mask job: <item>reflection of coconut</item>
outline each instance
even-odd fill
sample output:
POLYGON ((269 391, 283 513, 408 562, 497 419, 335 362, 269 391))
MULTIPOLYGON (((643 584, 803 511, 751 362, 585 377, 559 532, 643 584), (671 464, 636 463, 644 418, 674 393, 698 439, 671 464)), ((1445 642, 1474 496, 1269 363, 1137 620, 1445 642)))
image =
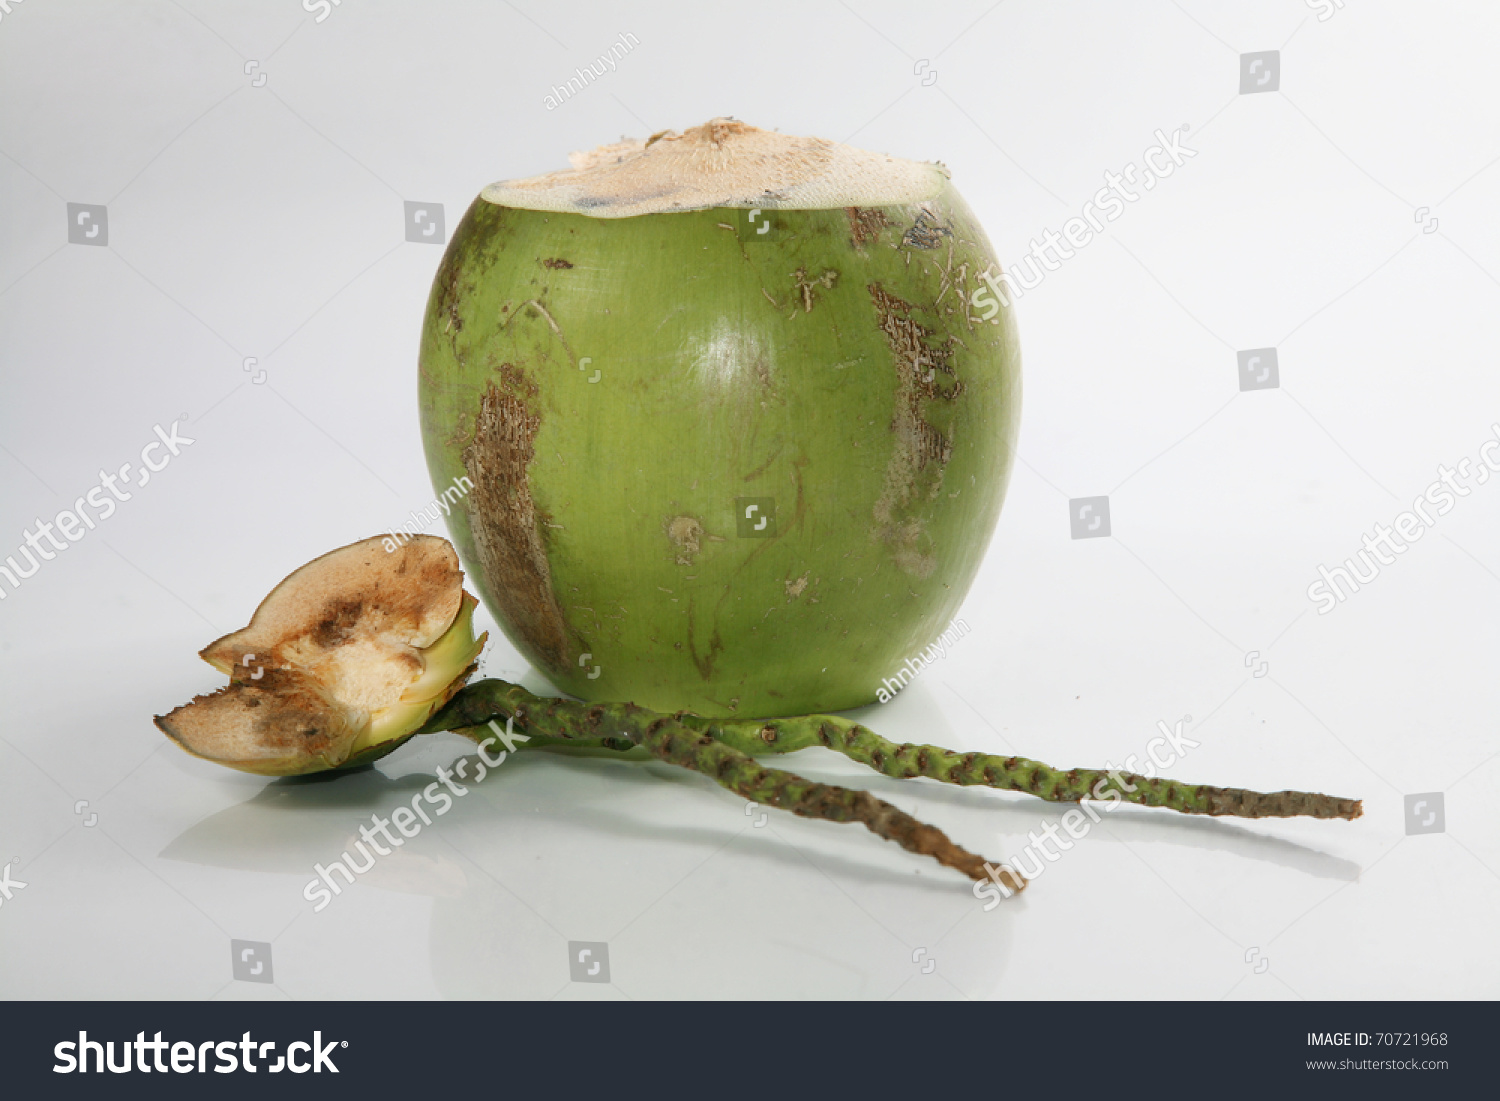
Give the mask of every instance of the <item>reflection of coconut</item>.
MULTIPOLYGON (((374 768, 326 782, 303 777, 269 784, 252 798, 200 820, 164 848, 162 859, 286 877, 270 884, 236 878, 235 897, 275 896, 308 918, 289 927, 286 944, 317 943, 351 917, 387 913, 363 887, 432 897, 428 944, 384 940, 378 923, 350 934, 344 944, 352 955, 376 950, 400 959, 424 959, 439 993, 449 998, 548 998, 567 983, 566 938, 610 940, 612 975, 630 997, 811 997, 984 998, 1004 994, 1017 923, 1030 903, 1024 894, 989 911, 943 871, 912 867, 899 849, 871 846, 860 834, 797 820, 755 830, 748 815, 702 818, 682 801, 654 798, 664 781, 700 789, 705 781, 664 767, 572 760, 548 754, 520 754, 367 873, 316 917, 302 892, 315 864, 338 859, 373 812, 387 816, 430 784, 433 760, 451 766, 464 743, 441 733, 383 765, 416 769, 396 778, 374 768), (858 909, 914 919, 891 927, 907 945, 928 949, 919 961, 858 909)), ((1127 806, 1091 835, 1089 844, 1148 843, 1229 853, 1342 883, 1358 876, 1358 864, 1235 824, 1127 806)), ((995 855, 1015 853, 1041 818, 1059 819, 1068 807, 1008 800, 978 789, 922 785, 921 800, 943 805, 965 835, 999 829, 995 855)), ((883 712, 899 734, 953 740, 937 705, 921 682, 883 712)), ((852 762, 828 754, 819 769, 830 783, 868 775, 852 762)), ((902 782, 874 776, 871 788, 899 801, 902 782)))
MULTIPOLYGON (((295 875, 309 880, 316 864, 328 865, 351 853, 356 867, 365 863, 354 844, 361 839, 356 831, 374 812, 388 815, 393 807, 405 804, 432 779, 423 773, 395 780, 374 769, 342 776, 337 784, 292 781, 268 786, 250 800, 225 809, 201 821, 172 841, 161 853, 162 858, 215 867, 295 875)), ((369 886, 396 892, 437 897, 461 897, 467 888, 467 876, 438 830, 429 829, 409 838, 355 877, 355 886, 369 886)))
POLYGON ((999 514, 1019 424, 1019 349, 1008 308, 989 321, 971 315, 968 300, 995 257, 982 231, 940 168, 720 121, 575 158, 574 170, 488 187, 457 227, 433 284, 420 349, 420 390, 427 461, 435 484, 472 481, 448 523, 484 600, 515 646, 563 690, 588 699, 627 699, 659 709, 752 716, 840 709, 873 702, 882 676, 937 637, 966 594, 999 514))

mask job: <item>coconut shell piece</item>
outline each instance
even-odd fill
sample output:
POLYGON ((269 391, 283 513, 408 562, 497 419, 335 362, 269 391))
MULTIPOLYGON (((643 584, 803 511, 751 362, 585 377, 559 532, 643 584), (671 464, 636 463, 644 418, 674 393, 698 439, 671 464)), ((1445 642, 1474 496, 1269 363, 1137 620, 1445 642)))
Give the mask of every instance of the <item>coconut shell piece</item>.
POLYGON ((476 599, 463 591, 463 574, 451 543, 436 536, 418 536, 389 552, 384 537, 374 537, 325 554, 291 573, 261 602, 248 625, 209 644, 199 656, 230 677, 230 685, 156 718, 156 725, 190 753, 240 770, 267 775, 292 775, 365 764, 395 749, 466 682, 487 636, 474 640, 471 621, 476 599))

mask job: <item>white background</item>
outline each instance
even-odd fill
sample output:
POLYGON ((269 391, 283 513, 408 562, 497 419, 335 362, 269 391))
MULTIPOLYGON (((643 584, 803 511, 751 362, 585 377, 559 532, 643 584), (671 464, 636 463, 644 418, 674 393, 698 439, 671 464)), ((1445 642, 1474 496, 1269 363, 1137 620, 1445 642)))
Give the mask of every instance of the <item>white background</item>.
MULTIPOLYGON (((1493 997, 1500 993, 1500 840, 1492 788, 1500 779, 1500 483, 1479 487, 1363 591, 1321 617, 1304 590, 1460 458, 1475 457, 1500 415, 1494 324, 1500 302, 1500 16, 1492 4, 1351 2, 1325 20, 1301 0, 611 5, 344 1, 321 24, 297 2, 10 0, 0 43, 0 557, 180 416, 193 444, 109 518, 0 601, 0 859, 25 886, 0 903, 0 995, 8 997, 509 997, 1188 998, 1493 997), (667 767, 523 754, 318 915, 300 894, 314 862, 335 860, 358 827, 468 745, 449 735, 408 746, 373 772, 311 787, 270 783, 190 759, 160 736, 150 718, 221 682, 194 652, 238 625, 282 575, 321 552, 394 525, 432 499, 417 432, 414 365, 422 310, 440 249, 403 240, 403 200, 443 204, 449 231, 484 184, 561 167, 568 151, 718 116, 948 165, 1008 267, 1166 131, 1185 125, 1193 157, 1018 303, 1026 376, 1020 459, 990 554, 961 614, 973 630, 893 704, 861 714, 884 735, 1091 766, 1141 753, 1163 719, 1200 741, 1173 777, 1269 790, 1294 787, 1365 798, 1359 822, 1207 820, 1130 807, 1110 816, 1015 899, 985 913, 964 879, 854 828, 771 813, 765 824, 707 779, 667 767), (544 97, 628 32, 640 42, 616 68, 550 112, 544 97), (66 244, 66 202, 108 204, 108 247, 66 244), (1071 540, 1068 499, 1109 494, 1113 536, 1071 540), (232 979, 230 938, 273 944, 274 984, 232 979), (1281 387, 1241 393, 1235 351, 1276 346, 1281 387), (1239 53, 1280 50, 1280 91, 1239 95, 1239 53), (608 942, 611 983, 570 982, 567 941, 608 942), (1446 832, 1408 837, 1403 795, 1442 792, 1446 832)), ((1021 795, 890 780, 813 749, 787 763, 805 774, 863 784, 993 859, 1009 856, 1060 809, 1021 795)), ((496 632, 484 670, 546 689, 496 632)))

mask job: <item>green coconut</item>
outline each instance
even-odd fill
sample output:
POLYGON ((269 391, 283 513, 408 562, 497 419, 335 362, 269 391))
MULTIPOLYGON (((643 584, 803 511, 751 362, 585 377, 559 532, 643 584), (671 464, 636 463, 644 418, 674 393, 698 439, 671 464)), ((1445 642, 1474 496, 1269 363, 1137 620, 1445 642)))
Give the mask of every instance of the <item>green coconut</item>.
POLYGON ((419 361, 422 431, 433 484, 465 488, 448 521, 464 564, 499 626, 524 657, 569 694, 710 715, 772 716, 851 708, 889 697, 887 681, 949 626, 983 558, 1001 509, 1019 427, 1021 355, 1009 307, 977 317, 969 302, 996 256, 942 165, 918 163, 718 119, 697 128, 574 155, 571 170, 486 187, 457 226, 435 277, 424 321, 419 361))

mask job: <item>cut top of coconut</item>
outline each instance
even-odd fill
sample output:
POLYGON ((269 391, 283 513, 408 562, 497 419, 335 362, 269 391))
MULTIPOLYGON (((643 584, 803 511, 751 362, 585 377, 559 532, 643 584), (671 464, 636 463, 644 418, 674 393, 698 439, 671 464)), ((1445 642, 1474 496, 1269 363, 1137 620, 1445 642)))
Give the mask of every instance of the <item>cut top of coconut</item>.
POLYGON ((756 128, 729 118, 719 118, 681 133, 666 130, 644 141, 628 140, 569 156, 573 168, 534 177, 496 182, 483 190, 482 199, 506 207, 614 218, 712 208, 818 209, 920 202, 936 197, 949 177, 941 164, 917 162, 875 153, 819 138, 789 136, 756 128))

